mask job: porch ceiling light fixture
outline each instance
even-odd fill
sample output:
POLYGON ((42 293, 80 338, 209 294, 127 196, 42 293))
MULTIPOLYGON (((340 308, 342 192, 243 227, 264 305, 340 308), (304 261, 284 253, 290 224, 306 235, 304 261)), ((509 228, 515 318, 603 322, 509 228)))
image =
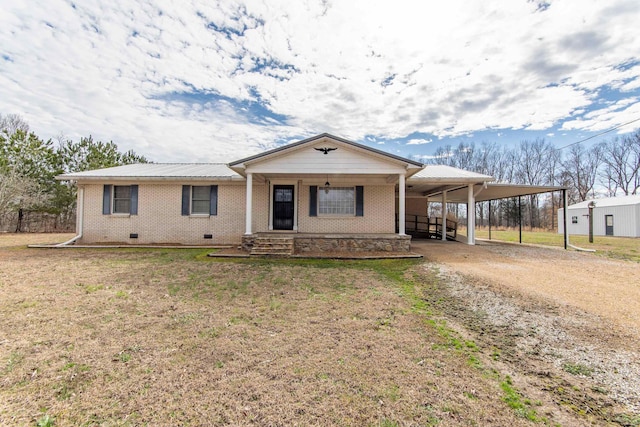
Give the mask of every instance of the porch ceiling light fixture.
POLYGON ((330 183, 328 179, 328 174, 327 176, 327 180, 324 185, 325 194, 326 193, 330 192, 329 191, 330 183))

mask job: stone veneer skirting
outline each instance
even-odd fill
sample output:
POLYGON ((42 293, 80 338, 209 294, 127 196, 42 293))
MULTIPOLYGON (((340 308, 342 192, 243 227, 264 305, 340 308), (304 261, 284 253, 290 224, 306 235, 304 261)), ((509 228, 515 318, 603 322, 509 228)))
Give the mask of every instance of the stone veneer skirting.
MULTIPOLYGON (((411 236, 408 235, 402 236, 394 234, 348 235, 312 234, 287 234, 269 233, 268 235, 274 237, 289 237, 294 239, 294 253, 299 254, 325 252, 352 252, 356 253, 377 252, 410 252, 411 236)), ((257 236, 253 235, 245 235, 242 239, 242 249, 250 251, 257 236)))

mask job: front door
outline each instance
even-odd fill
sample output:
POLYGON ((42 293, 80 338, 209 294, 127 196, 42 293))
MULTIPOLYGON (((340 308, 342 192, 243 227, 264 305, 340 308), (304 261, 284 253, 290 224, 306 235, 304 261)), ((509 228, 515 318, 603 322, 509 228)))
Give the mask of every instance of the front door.
POLYGON ((613 215, 605 215, 605 227, 606 235, 608 236, 612 236, 614 235, 613 224, 613 215))
POLYGON ((294 222, 294 185, 274 185, 273 190, 273 230, 293 230, 294 222))

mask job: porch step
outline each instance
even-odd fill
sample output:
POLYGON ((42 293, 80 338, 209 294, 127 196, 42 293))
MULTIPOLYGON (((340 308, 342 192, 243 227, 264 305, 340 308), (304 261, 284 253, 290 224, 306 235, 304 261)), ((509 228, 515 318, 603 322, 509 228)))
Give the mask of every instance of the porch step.
POLYGON ((254 242, 253 246, 250 253, 251 255, 270 256, 289 256, 293 254, 294 246, 294 239, 290 237, 257 237, 254 242))

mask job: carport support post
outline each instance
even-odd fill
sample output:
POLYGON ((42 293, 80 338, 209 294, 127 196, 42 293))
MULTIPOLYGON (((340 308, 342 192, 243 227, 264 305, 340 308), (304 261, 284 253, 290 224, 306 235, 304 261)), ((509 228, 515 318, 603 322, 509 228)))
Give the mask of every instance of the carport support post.
POLYGON ((246 214, 245 212, 246 220, 245 235, 252 235, 252 173, 247 173, 246 180, 246 214))
POLYGON ((489 236, 489 240, 491 240, 491 206, 492 204, 490 199, 488 202, 488 223, 489 229, 488 227, 489 236))
POLYGON ((443 189, 442 196, 442 216, 441 235, 441 239, 442 241, 446 241, 446 227, 447 219, 446 221, 447 211, 447 206, 446 208, 447 200, 447 191, 443 189))
POLYGON ((475 245, 475 208, 474 187, 473 183, 468 186, 467 216, 467 241, 468 245, 475 245))
POLYGON ((568 235, 567 224, 568 226, 567 219, 567 210, 568 206, 566 194, 566 189, 562 189, 563 209, 563 220, 564 242, 564 249, 567 250, 568 248, 568 235))
POLYGON ((518 212, 519 232, 519 242, 521 245, 522 241, 522 220, 521 201, 521 196, 518 196, 518 212))

